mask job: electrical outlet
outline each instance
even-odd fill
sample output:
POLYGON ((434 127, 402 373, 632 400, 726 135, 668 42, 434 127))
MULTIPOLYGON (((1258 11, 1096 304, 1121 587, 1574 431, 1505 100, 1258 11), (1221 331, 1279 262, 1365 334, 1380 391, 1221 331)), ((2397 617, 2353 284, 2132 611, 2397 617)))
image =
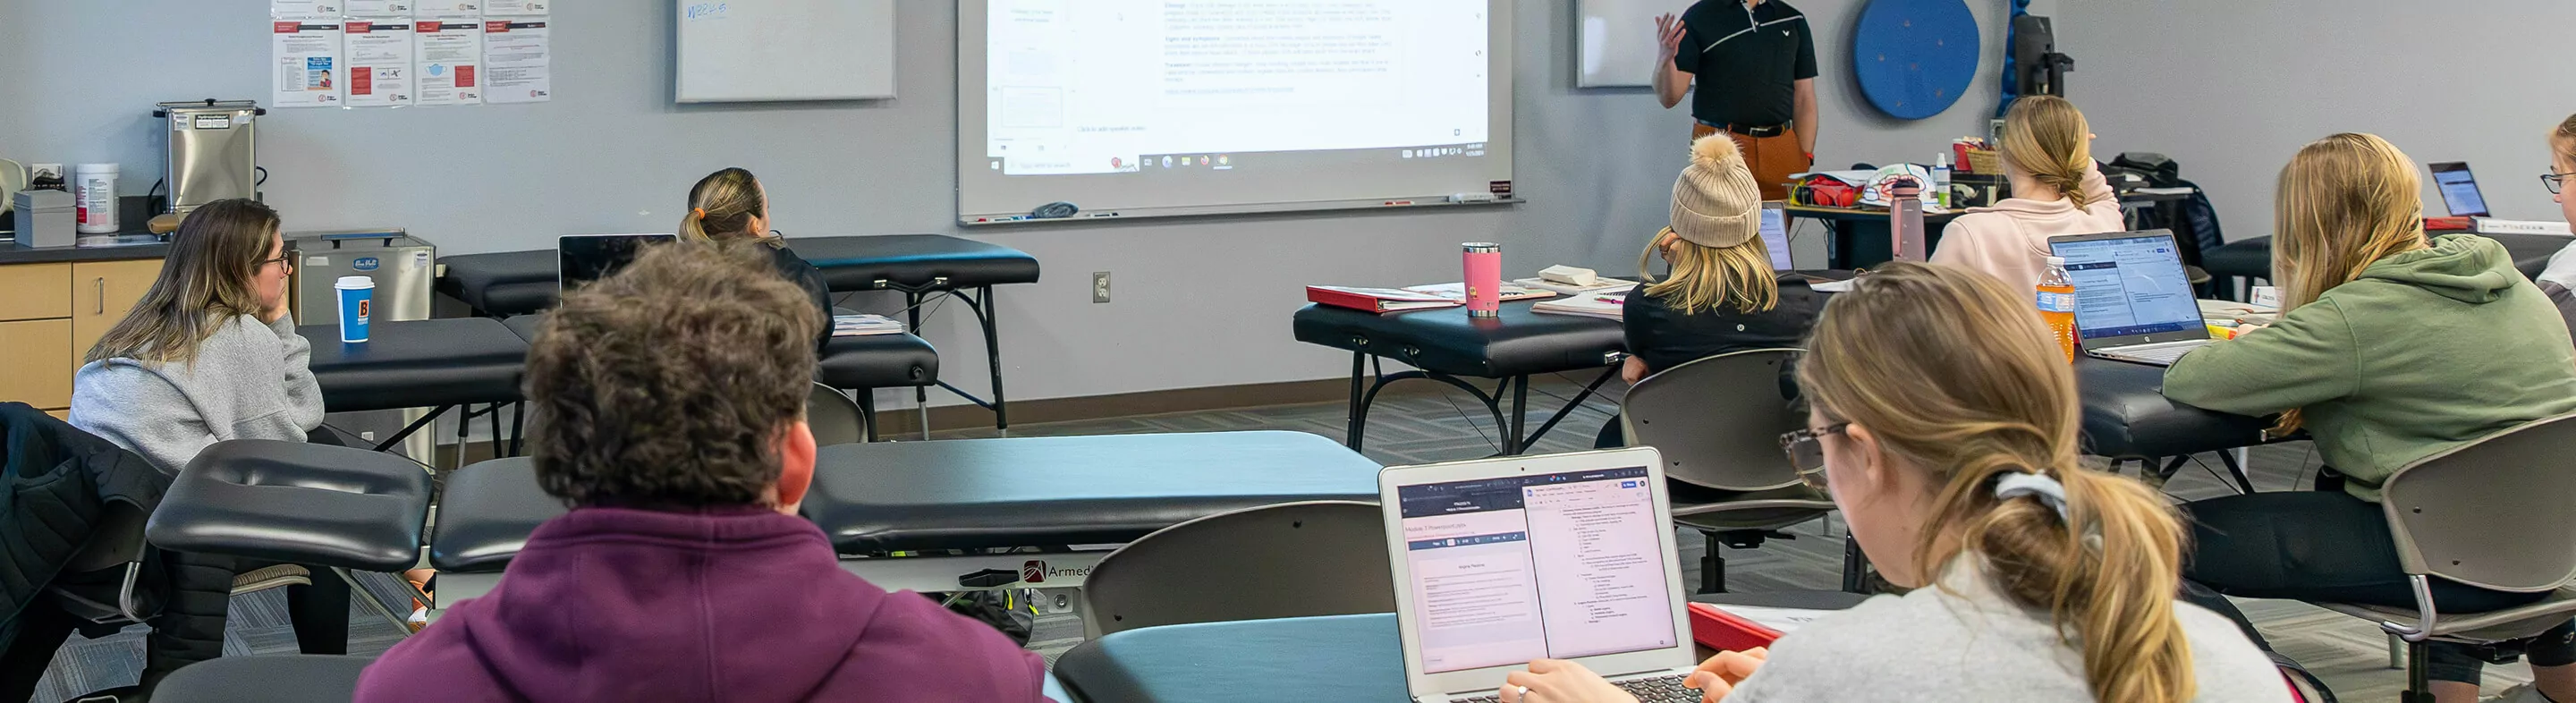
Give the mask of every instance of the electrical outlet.
POLYGON ((1111 292, 1111 272, 1094 272, 1093 277, 1092 291, 1093 303, 1098 304, 1110 303, 1112 299, 1111 292))

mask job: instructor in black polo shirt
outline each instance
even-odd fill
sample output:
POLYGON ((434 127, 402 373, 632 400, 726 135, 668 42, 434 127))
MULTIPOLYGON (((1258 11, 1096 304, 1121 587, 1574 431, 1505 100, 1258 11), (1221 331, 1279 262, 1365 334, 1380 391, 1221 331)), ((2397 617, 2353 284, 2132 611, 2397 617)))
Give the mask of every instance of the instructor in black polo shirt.
POLYGON ((1653 83, 1665 108, 1678 106, 1696 76, 1697 88, 1691 110, 1697 122, 1692 137, 1728 131, 1739 144, 1765 200, 1785 200, 1789 175, 1812 167, 1817 129, 1817 104, 1813 81, 1818 72, 1811 30, 1803 14, 1780 0, 1700 0, 1677 18, 1668 14, 1657 19, 1663 69, 1656 72, 1653 83))

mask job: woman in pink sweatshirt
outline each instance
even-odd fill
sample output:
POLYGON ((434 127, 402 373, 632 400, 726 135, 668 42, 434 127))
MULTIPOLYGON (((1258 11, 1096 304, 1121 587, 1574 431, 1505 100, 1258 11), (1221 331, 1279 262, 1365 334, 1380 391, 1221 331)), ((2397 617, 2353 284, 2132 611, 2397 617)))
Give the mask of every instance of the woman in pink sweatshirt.
POLYGON ((1972 208, 1947 226, 1932 261, 1985 271, 2017 289, 2034 289, 2044 269, 2049 237, 2124 231, 2127 226, 2116 198, 2091 156, 2089 124, 2070 102, 2056 96, 2033 96, 2018 99, 2009 110, 1999 154, 2015 197, 1987 207, 1972 208))

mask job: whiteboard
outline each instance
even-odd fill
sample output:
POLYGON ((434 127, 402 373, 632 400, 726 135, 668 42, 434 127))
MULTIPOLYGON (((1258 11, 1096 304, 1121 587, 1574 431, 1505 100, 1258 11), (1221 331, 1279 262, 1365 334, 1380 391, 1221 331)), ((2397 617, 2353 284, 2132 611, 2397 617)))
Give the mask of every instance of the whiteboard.
POLYGON ((676 0, 677 37, 676 100, 682 103, 872 99, 895 98, 894 0, 676 0))
POLYGON ((1576 71, 1578 88, 1650 86, 1659 54, 1654 19, 1667 12, 1678 16, 1694 3, 1690 0, 1577 0, 1576 10, 1579 33, 1576 71))

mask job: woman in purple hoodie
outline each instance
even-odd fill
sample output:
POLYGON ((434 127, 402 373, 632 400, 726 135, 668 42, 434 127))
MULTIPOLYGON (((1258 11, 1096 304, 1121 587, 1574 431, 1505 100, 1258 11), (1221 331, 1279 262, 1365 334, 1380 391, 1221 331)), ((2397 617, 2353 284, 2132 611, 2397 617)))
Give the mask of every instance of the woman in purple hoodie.
POLYGON ((757 251, 682 243, 656 248, 619 273, 567 296, 529 355, 525 391, 532 406, 535 470, 542 488, 574 509, 536 529, 489 595, 459 603, 439 622, 395 647, 365 671, 354 699, 364 701, 1042 701, 1043 662, 990 627, 951 613, 917 593, 890 593, 840 569, 824 532, 795 514, 812 475, 817 448, 802 413, 815 368, 816 311, 801 289, 770 273, 757 251))

